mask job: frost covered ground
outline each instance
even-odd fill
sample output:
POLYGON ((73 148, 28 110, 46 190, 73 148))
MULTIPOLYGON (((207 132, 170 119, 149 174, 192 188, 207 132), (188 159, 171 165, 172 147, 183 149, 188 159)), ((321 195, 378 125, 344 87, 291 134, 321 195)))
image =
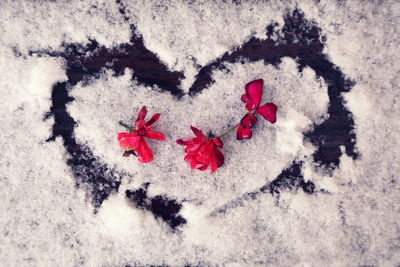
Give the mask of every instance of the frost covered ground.
POLYGON ((400 3, 396 1, 161 1, 0 1, 0 106, 2 155, 0 159, 0 266, 230 266, 400 266, 400 90, 399 45, 400 3), (256 123, 252 140, 236 142, 234 134, 224 139, 225 164, 213 174, 190 169, 183 160, 183 149, 174 143, 177 138, 192 136, 188 125, 220 133, 243 117, 243 103, 239 100, 248 81, 264 78, 264 101, 274 102, 279 107, 277 124, 270 124, 261 119, 256 123), (166 142, 148 142, 155 152, 155 161, 141 165, 134 157, 123 158, 115 136, 124 130, 117 121, 133 122, 142 105, 147 105, 150 115, 159 112, 163 115, 154 127, 167 135, 166 142))

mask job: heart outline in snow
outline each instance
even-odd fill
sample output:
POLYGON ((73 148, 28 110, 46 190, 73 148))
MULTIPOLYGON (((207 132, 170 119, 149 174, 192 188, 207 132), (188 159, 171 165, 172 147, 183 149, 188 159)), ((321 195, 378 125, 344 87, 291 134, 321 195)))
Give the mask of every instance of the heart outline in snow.
MULTIPOLYGON (((75 121, 67 111, 67 104, 74 100, 69 94, 69 90, 79 82, 84 82, 86 76, 99 77, 102 68, 112 69, 116 76, 123 75, 125 67, 135 70, 132 78, 142 85, 157 86, 179 98, 185 94, 179 87, 183 74, 175 71, 169 71, 156 55, 146 48, 142 38, 135 33, 135 28, 132 24, 132 35, 131 42, 108 50, 93 40, 86 46, 78 44, 64 44, 65 52, 31 51, 29 55, 47 55, 64 58, 67 64, 66 70, 68 81, 56 83, 53 87, 51 108, 44 118, 54 117, 53 134, 47 141, 53 141, 57 136, 61 136, 67 152, 70 156, 66 163, 70 166, 78 187, 83 184, 90 185, 89 196, 95 208, 95 213, 109 195, 118 191, 124 174, 111 169, 86 146, 76 140, 74 134, 75 121)), ((215 82, 212 77, 213 72, 226 68, 224 64, 241 62, 245 59, 251 62, 259 61, 276 66, 283 57, 289 57, 297 60, 300 71, 307 66, 314 70, 317 77, 322 77, 328 85, 329 97, 328 118, 303 136, 318 148, 313 156, 314 162, 325 168, 334 169, 339 163, 339 159, 342 154, 339 146, 345 146, 346 154, 354 159, 358 157, 355 148, 356 137, 354 133, 354 122, 350 113, 343 104, 341 93, 349 91, 354 84, 322 53, 324 46, 324 37, 315 23, 306 20, 302 12, 297 9, 285 16, 285 23, 280 32, 276 30, 277 24, 273 23, 267 26, 267 39, 261 40, 254 37, 232 52, 225 54, 200 69, 189 92, 191 96, 196 95, 215 82), (279 33, 277 39, 273 40, 270 36, 279 33)), ((210 213, 213 217, 236 206, 244 200, 253 199, 259 194, 266 193, 276 194, 285 189, 295 190, 299 188, 310 194, 315 193, 315 186, 311 181, 306 182, 301 172, 303 161, 294 161, 291 165, 283 170, 273 181, 252 192, 247 192, 210 213)), ((151 211, 154 215, 167 223, 174 229, 184 224, 186 220, 178 214, 183 205, 163 194, 153 197, 146 196, 149 184, 144 184, 141 189, 125 191, 126 196, 139 208, 151 211)))

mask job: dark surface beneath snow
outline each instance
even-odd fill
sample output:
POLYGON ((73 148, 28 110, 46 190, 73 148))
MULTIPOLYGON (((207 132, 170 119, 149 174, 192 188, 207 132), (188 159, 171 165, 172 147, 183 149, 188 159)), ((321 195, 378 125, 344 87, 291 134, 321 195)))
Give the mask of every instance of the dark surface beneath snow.
MULTIPOLYGON (((133 70, 132 80, 147 86, 156 86, 180 99, 184 94, 180 87, 181 81, 184 77, 183 73, 169 70, 156 55, 145 47, 142 37, 136 32, 133 24, 131 42, 108 49, 93 40, 87 46, 76 43, 64 43, 65 51, 32 51, 31 54, 61 57, 65 59, 68 81, 54 84, 52 94, 52 107, 45 117, 54 117, 53 135, 47 141, 52 141, 58 136, 62 137, 64 145, 70 157, 67 162, 75 178, 78 187, 83 186, 90 188, 90 198, 96 210, 110 194, 117 192, 124 174, 111 169, 100 158, 96 157, 86 145, 78 143, 74 135, 75 121, 67 111, 66 104, 74 100, 69 94, 70 89, 79 82, 90 83, 90 79, 95 79, 99 77, 103 68, 112 69, 116 76, 122 75, 126 67, 133 70)), ((252 38, 234 51, 224 55, 205 66, 200 66, 195 81, 190 89, 190 94, 195 101, 197 95, 213 83, 212 75, 215 70, 226 70, 224 63, 263 61, 267 64, 278 65, 283 57, 290 57, 296 59, 299 65, 299 71, 308 66, 314 70, 317 76, 322 77, 328 85, 329 103, 328 111, 329 117, 303 136, 318 148, 312 158, 321 168, 332 169, 338 166, 341 153, 340 146, 344 146, 346 154, 355 159, 357 155, 355 151, 355 136, 353 132, 354 124, 351 113, 345 108, 341 94, 350 90, 353 84, 343 74, 322 52, 324 47, 324 38, 321 34, 321 30, 314 22, 306 20, 300 9, 286 14, 284 26, 278 31, 278 24, 274 23, 266 27, 267 40, 252 38)), ((137 207, 149 211, 175 229, 187 221, 179 215, 181 204, 165 195, 149 198, 146 193, 147 187, 152 185, 146 184, 141 189, 125 191, 126 197, 137 207)), ((300 189, 309 194, 315 193, 315 185, 311 182, 305 182, 301 172, 302 161, 294 161, 292 165, 283 170, 277 178, 254 192, 248 194, 270 193, 276 195, 283 190, 296 190, 300 189)), ((225 211, 229 206, 219 209, 216 213, 225 211)), ((125 13, 121 5, 121 14, 125 13)))
POLYGON ((186 223, 186 221, 183 217, 178 214, 182 207, 176 200, 171 200, 164 196, 160 195, 150 198, 147 195, 147 188, 151 184, 147 183, 137 190, 128 190, 125 192, 128 199, 138 208, 145 210, 151 211, 156 218, 160 218, 168 224, 174 229, 180 225, 186 223))

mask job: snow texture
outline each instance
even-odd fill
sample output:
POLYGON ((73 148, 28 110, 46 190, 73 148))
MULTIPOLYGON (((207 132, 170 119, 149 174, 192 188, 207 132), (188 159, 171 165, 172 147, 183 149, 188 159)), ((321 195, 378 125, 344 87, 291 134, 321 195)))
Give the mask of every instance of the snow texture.
POLYGON ((186 1, 114 1, 91 0, 87 1, 0 1, 0 106, 2 155, 0 159, 0 266, 376 266, 400 266, 400 90, 399 45, 400 3, 396 1, 186 1), (273 125, 260 118, 254 127, 252 140, 235 141, 235 133, 224 138, 225 164, 214 173, 191 170, 183 159, 184 149, 175 143, 175 139, 193 137, 189 125, 218 135, 237 123, 244 114, 244 105, 240 99, 246 83, 259 78, 264 79, 263 102, 274 102, 278 107, 277 122, 273 125), (153 127, 166 134, 166 142, 148 141, 156 159, 148 164, 140 164, 135 157, 123 157, 115 136, 125 130, 117 123, 121 120, 132 125, 142 105, 147 105, 149 118, 154 112, 163 114, 153 127))

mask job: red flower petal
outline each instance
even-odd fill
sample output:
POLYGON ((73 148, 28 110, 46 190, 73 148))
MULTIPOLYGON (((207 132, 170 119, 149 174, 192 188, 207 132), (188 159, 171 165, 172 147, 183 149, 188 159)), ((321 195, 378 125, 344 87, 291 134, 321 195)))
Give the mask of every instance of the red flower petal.
POLYGON ((133 136, 137 136, 137 134, 135 133, 118 133, 117 137, 118 141, 122 139, 128 138, 133 136))
POLYGON ((198 166, 197 169, 201 171, 205 171, 207 169, 208 165, 206 164, 201 165, 203 166, 198 166))
POLYGON ((222 140, 221 140, 218 138, 214 138, 212 139, 215 145, 222 148, 223 147, 223 143, 222 140))
POLYGON ((176 142, 178 145, 182 145, 186 146, 187 145, 193 144, 193 143, 192 139, 177 139, 176 142))
POLYGON ((136 119, 134 127, 135 131, 139 131, 146 123, 144 119, 146 117, 147 111, 146 106, 143 106, 138 115, 137 119, 136 119))
POLYGON ((144 124, 147 126, 149 126, 156 122, 160 117, 162 115, 159 113, 157 113, 153 115, 151 119, 147 122, 144 124))
POLYGON ((200 145, 201 144, 192 144, 194 145, 189 145, 185 148, 185 152, 188 153, 193 153, 197 151, 199 149, 200 145))
POLYGON ((191 153, 187 154, 184 158, 184 160, 188 162, 189 163, 191 163, 194 159, 195 161, 195 154, 191 153))
POLYGON ((189 146, 187 145, 199 144, 205 141, 199 138, 193 138, 191 139, 180 139, 176 140, 176 143, 180 145, 189 146))
POLYGON ((216 156, 210 158, 210 165, 211 173, 214 173, 217 169, 218 168, 217 159, 214 157, 216 156))
POLYGON ((120 147, 125 150, 136 150, 140 145, 141 139, 140 135, 139 137, 136 133, 119 133, 117 138, 120 144, 120 147))
POLYGON ((257 118, 251 113, 249 113, 242 119, 237 131, 237 140, 250 139, 252 136, 252 132, 251 127, 257 120, 257 118))
POLYGON ((241 125, 243 124, 241 124, 238 129, 237 132, 237 140, 250 139, 251 139, 252 135, 252 130, 248 127, 246 128, 241 125))
POLYGON ((210 140, 201 145, 200 146, 198 150, 196 152, 199 158, 203 159, 206 163, 212 156, 212 152, 214 147, 214 143, 210 140))
POLYGON ((166 139, 164 134, 162 132, 154 131, 148 131, 147 133, 146 131, 145 137, 152 139, 163 141, 166 139))
POLYGON ((258 108, 256 112, 261 115, 267 120, 272 123, 275 123, 276 121, 276 117, 277 107, 275 104, 271 103, 268 103, 258 108))
POLYGON ((242 102, 246 103, 248 100, 247 94, 243 94, 241 98, 242 102))
POLYGON ((264 80, 260 79, 248 83, 245 87, 246 92, 247 93, 242 96, 242 101, 246 103, 246 106, 247 110, 251 111, 257 108, 260 104, 262 97, 263 81, 264 80))
POLYGON ((217 166, 220 167, 224 164, 224 156, 222 152, 217 148, 215 150, 215 156, 217 160, 217 166))
POLYGON ((218 168, 222 166, 224 162, 224 157, 222 153, 218 148, 214 148, 213 154, 210 158, 210 163, 211 173, 215 172, 217 169, 218 168))
POLYGON ((143 163, 147 163, 152 161, 153 159, 153 153, 151 149, 148 146, 146 142, 142 137, 141 140, 139 148, 137 150, 138 154, 138 158, 139 162, 143 163))
POLYGON ((208 164, 203 163, 196 161, 192 161, 190 164, 192 169, 196 169, 201 170, 203 171, 207 169, 208 165, 208 164))
POLYGON ((191 127, 190 125, 191 129, 195 135, 196 137, 201 138, 207 138, 200 130, 192 126, 191 127))
POLYGON ((147 112, 147 110, 146 106, 143 106, 141 109, 137 118, 137 120, 144 120, 146 116, 147 112))
POLYGON ((207 169, 208 165, 208 164, 201 162, 197 160, 197 155, 193 153, 188 153, 184 158, 184 160, 188 162, 190 165, 192 169, 196 169, 203 170, 207 169))

